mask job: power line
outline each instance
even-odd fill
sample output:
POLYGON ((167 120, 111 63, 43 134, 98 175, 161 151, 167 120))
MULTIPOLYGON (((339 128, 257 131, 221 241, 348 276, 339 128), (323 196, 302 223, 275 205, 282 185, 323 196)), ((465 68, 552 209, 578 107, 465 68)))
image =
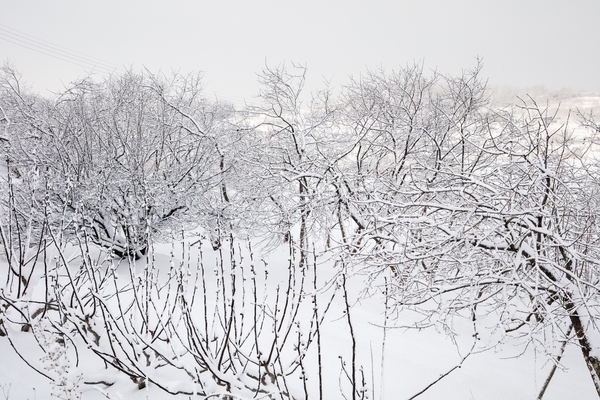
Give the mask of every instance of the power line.
MULTIPOLYGON (((94 69, 100 72, 109 73, 117 72, 124 73, 127 71, 116 64, 104 61, 98 58, 88 55, 22 32, 0 23, 0 39, 47 56, 48 56, 88 69, 94 69)), ((248 100, 242 97, 213 91, 214 97, 235 104, 242 105, 246 105, 248 100)))
POLYGON ((14 39, 23 40, 27 43, 29 42, 35 45, 41 46, 51 51, 61 53, 70 57, 73 57, 95 65, 99 65, 111 69, 120 69, 119 65, 113 63, 107 62, 103 60, 56 44, 36 37, 14 29, 0 23, 0 31, 3 31, 14 39))
POLYGON ((90 64, 86 65, 80 62, 70 59, 66 58, 66 57, 42 50, 31 47, 25 44, 10 39, 3 36, 0 32, 0 39, 20 46, 51 57, 76 65, 86 68, 96 68, 104 70, 106 72, 110 72, 104 68, 93 65, 90 64))
POLYGON ((72 50, 66 48, 25 33, 21 32, 0 23, 0 38, 11 43, 48 56, 86 68, 94 68, 106 72, 112 72, 117 71, 124 72, 124 70, 115 64, 105 62, 97 58, 72 50))

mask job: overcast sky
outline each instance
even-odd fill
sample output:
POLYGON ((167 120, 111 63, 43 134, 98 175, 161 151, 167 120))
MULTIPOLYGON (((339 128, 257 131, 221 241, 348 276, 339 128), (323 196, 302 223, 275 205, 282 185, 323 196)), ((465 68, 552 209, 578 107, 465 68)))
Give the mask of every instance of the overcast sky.
POLYGON ((147 68, 154 72, 176 69, 182 72, 203 71, 207 90, 231 101, 251 98, 257 91, 256 74, 268 63, 274 66, 285 61, 305 64, 308 68, 308 87, 319 87, 325 78, 337 85, 345 82, 348 75, 379 67, 389 70, 421 61, 426 68, 453 74, 475 65, 478 56, 484 60, 484 74, 492 85, 532 86, 544 85, 550 89, 568 88, 587 91, 600 91, 600 0, 407 0, 385 1, 324 0, 318 1, 233 0, 205 1, 179 0, 119 0, 87 1, 65 0, 0 0, 0 57, 11 62, 38 91, 44 88, 56 90, 91 71, 101 75, 108 68, 147 68), (82 60, 83 56, 91 57, 94 61, 82 60), (66 55, 58 50, 75 52, 66 55))

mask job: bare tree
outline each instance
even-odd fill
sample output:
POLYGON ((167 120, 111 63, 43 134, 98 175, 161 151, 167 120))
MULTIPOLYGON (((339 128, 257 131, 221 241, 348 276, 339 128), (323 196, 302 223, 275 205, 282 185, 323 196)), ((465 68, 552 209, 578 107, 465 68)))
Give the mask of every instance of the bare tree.
POLYGON ((328 182, 331 156, 336 150, 337 140, 337 128, 335 124, 336 110, 327 89, 311 95, 304 93, 306 68, 294 65, 291 73, 285 66, 274 68, 266 67, 259 79, 263 87, 260 93, 261 105, 250 109, 251 118, 256 124, 253 136, 261 151, 254 153, 254 159, 249 160, 249 181, 253 183, 252 194, 253 200, 259 202, 272 232, 276 232, 282 237, 289 239, 293 227, 299 227, 298 240, 301 247, 307 247, 308 232, 325 231, 330 223, 328 212, 323 212, 331 201, 332 187, 328 182))
POLYGON ((111 249, 118 255, 132 254, 139 258, 147 251, 148 237, 169 228, 177 220, 176 231, 182 226, 192 226, 194 220, 208 221, 215 218, 215 199, 226 193, 223 182, 227 173, 223 160, 228 142, 225 138, 236 131, 230 120, 234 111, 224 105, 210 103, 203 97, 200 76, 176 76, 168 79, 162 76, 128 74, 112 77, 98 84, 86 78, 69 88, 52 102, 26 95, 11 75, 5 74, 5 100, 14 115, 9 138, 11 148, 7 155, 10 168, 18 174, 24 174, 24 168, 33 168, 40 176, 40 184, 50 203, 74 222, 73 229, 85 228, 95 242, 111 249))
MULTIPOLYGON (((494 315, 498 322, 497 329, 507 334, 518 335, 523 331, 526 340, 542 340, 535 332, 545 333, 547 351, 572 338, 579 346, 600 395, 600 365, 595 354, 598 344, 598 264, 598 173, 591 138, 575 137, 568 124, 558 124, 550 110, 541 108, 531 99, 512 112, 485 110, 484 89, 475 70, 458 79, 445 78, 428 93, 426 122, 420 125, 419 145, 404 153, 412 156, 407 163, 388 161, 384 155, 374 157, 377 166, 403 167, 402 179, 390 179, 394 174, 368 174, 373 186, 358 191, 359 185, 353 185, 347 208, 353 217, 350 254, 367 265, 372 276, 391 269, 390 289, 399 308, 413 308, 425 313, 425 325, 467 311, 476 325, 480 317, 494 315), (572 324, 575 338, 568 335, 572 324)), ((395 143, 390 137, 381 147, 387 156, 395 143)), ((412 131, 408 126, 399 130, 407 142, 412 131)), ((364 125, 375 134, 379 121, 364 125)), ((365 144, 372 146, 369 135, 364 134, 365 144)))

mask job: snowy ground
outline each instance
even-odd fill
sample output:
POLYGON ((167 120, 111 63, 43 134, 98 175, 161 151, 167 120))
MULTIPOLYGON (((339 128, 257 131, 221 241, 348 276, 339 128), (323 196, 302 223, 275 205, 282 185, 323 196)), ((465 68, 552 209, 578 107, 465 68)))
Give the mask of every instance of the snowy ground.
MULTIPOLYGON (((370 399, 407 399, 418 393, 437 378, 459 364, 472 345, 474 339, 470 334, 470 322, 466 320, 455 320, 454 330, 462 334, 453 338, 434 328, 417 331, 390 327, 407 323, 409 316, 393 321, 385 332, 385 346, 382 358, 384 313, 380 297, 358 299, 358 295, 365 287, 364 277, 352 276, 347 285, 350 300, 353 305, 351 313, 357 344, 357 362, 363 369, 370 399)), ((461 366, 421 395, 418 399, 474 400, 535 399, 551 367, 547 359, 530 348, 525 350, 509 342, 493 350, 470 355, 461 366)), ((325 317, 322 329, 324 376, 324 399, 342 398, 339 392, 340 381, 344 381, 340 366, 340 357, 348 362, 351 354, 350 334, 344 312, 345 304, 341 296, 337 296, 325 317)), ((28 399, 43 400, 52 398, 53 387, 47 379, 34 371, 14 352, 7 337, 0 337, 0 352, 2 359, 0 366, 0 399, 28 399)), ((581 399, 593 399, 597 396, 580 352, 574 344, 569 346, 544 398, 548 400, 581 399)), ((140 390, 128 378, 116 377, 117 383, 109 388, 99 385, 82 387, 82 400, 106 399, 149 399, 158 400, 175 398, 150 385, 140 390)), ((12 331, 8 334, 27 360, 36 365, 48 365, 40 361, 39 349, 29 334, 12 331)), ((285 269, 275 270, 276 265, 285 265, 286 251, 281 249, 270 254, 266 260, 271 272, 284 278, 285 269)), ((318 267, 323 283, 337 271, 332 263, 324 262, 318 267)), ((96 360, 81 359, 79 370, 90 373, 90 368, 102 368, 96 360)), ((169 245, 158 249, 157 261, 168 260, 169 245)), ((307 370, 308 379, 315 379, 318 371, 307 370)), ((205 257, 211 257, 209 247, 204 246, 205 257)), ((71 378, 75 377, 77 370, 70 369, 71 378)), ((313 391, 309 398, 316 398, 313 391)))

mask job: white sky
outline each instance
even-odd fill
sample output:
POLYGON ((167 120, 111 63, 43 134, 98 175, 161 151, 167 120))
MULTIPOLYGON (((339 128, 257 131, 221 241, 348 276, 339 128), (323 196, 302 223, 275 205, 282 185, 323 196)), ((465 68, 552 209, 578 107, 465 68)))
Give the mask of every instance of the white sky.
POLYGON ((277 65, 284 61, 308 65, 308 88, 320 87, 325 78, 336 84, 344 83, 349 75, 380 67, 390 69, 422 61, 427 68, 454 74, 475 65, 477 56, 484 58, 484 74, 492 85, 532 86, 544 85, 550 89, 566 88, 600 92, 600 0, 395 0, 320 0, 245 0, 194 1, 190 0, 114 0, 92 1, 60 0, 0 0, 0 59, 9 60, 37 90, 47 89, 56 90, 93 70, 23 47, 26 35, 97 59, 96 65, 107 64, 118 67, 147 68, 154 72, 176 69, 182 72, 203 71, 207 90, 224 98, 237 101, 254 96, 257 91, 256 75, 266 63, 277 65))

